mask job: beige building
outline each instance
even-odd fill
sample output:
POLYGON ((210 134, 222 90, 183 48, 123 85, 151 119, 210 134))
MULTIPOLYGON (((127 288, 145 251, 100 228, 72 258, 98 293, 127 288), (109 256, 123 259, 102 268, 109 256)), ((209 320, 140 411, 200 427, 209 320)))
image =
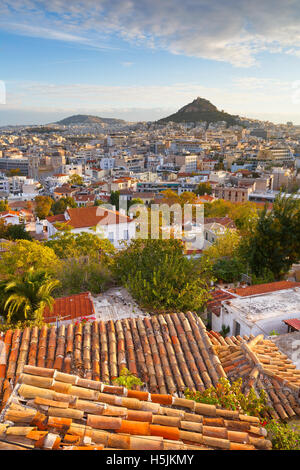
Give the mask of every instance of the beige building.
POLYGON ((254 185, 246 187, 226 186, 216 186, 214 189, 214 196, 219 199, 223 199, 232 202, 244 202, 248 201, 248 197, 251 192, 253 192, 254 185))

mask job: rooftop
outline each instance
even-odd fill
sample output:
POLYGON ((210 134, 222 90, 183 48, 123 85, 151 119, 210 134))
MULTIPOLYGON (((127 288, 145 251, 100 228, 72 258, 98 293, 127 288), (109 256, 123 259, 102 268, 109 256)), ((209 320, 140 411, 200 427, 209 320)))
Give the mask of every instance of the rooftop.
POLYGON ((271 449, 271 442, 266 439, 266 431, 260 424, 259 419, 233 411, 166 394, 152 394, 139 390, 129 390, 123 387, 107 385, 98 381, 83 379, 79 376, 61 373, 54 369, 25 366, 13 392, 0 417, 0 437, 9 444, 22 444, 34 449, 75 450, 129 449, 134 450, 198 450, 203 449, 244 450, 271 449))
POLYGON ((277 345, 269 339, 264 339, 263 335, 253 336, 222 337, 219 333, 213 332, 209 332, 210 339, 214 345, 215 350, 228 377, 232 381, 242 377, 243 383, 243 393, 248 394, 251 386, 258 392, 263 389, 267 396, 267 403, 270 408, 268 414, 276 419, 280 418, 286 420, 300 415, 300 403, 299 399, 300 385, 300 371, 289 357, 280 351, 277 345))
POLYGON ((202 390, 218 383, 219 378, 226 375, 213 348, 204 325, 200 318, 190 312, 186 314, 178 313, 125 319, 114 321, 97 321, 74 325, 44 326, 40 329, 36 327, 19 330, 9 330, 1 337, 6 348, 0 362, 0 397, 5 404, 18 378, 26 364, 56 369, 63 372, 79 374, 85 378, 109 382, 119 375, 124 366, 138 376, 146 385, 147 390, 152 393, 183 393, 187 387, 194 390, 202 390))
POLYGON ((288 288, 284 290, 274 291, 258 295, 253 295, 249 297, 237 297, 224 302, 232 308, 247 322, 251 322, 253 323, 277 317, 284 316, 288 319, 295 316, 295 317, 300 316, 300 287, 296 287, 292 288, 288 288))
POLYGON ((55 299, 51 312, 47 306, 45 309, 43 314, 45 322, 50 323, 55 322, 57 318, 64 320, 72 320, 82 316, 86 316, 94 314, 95 312, 93 301, 90 293, 88 292, 78 294, 55 299))

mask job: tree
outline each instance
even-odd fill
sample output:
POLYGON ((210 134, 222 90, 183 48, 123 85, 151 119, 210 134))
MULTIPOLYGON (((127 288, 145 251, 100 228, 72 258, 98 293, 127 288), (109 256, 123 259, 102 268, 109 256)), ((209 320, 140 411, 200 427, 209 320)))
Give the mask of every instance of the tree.
POLYGON ((20 168, 15 168, 17 169, 12 169, 7 172, 7 176, 10 177, 17 176, 21 174, 21 172, 20 168))
POLYGON ((80 233, 72 233, 69 231, 60 231, 55 234, 52 239, 46 242, 46 246, 50 247, 58 257, 63 259, 84 257, 83 256, 104 261, 109 264, 110 257, 115 253, 115 248, 108 239, 101 238, 97 235, 84 232, 80 233))
POLYGON ((9 210, 8 202, 5 200, 0 200, 0 212, 3 212, 9 210))
POLYGON ((163 198, 161 199, 161 203, 164 204, 164 203, 170 205, 176 204, 180 204, 182 207, 186 204, 195 204, 197 201, 197 197, 195 193, 186 191, 179 195, 175 192, 171 190, 165 190, 167 191, 162 191, 163 198))
POLYGON ((204 206, 204 216, 207 217, 223 217, 227 216, 230 211, 231 207, 231 203, 222 199, 218 199, 209 203, 205 203, 204 206))
POLYGON ((247 235, 251 229, 251 227, 255 226, 259 215, 259 212, 255 203, 248 201, 249 202, 231 204, 230 211, 229 209, 228 216, 234 221, 236 226, 240 231, 243 235, 247 235))
POLYGON ((243 272, 245 273, 244 266, 240 260, 236 258, 220 258, 214 263, 213 268, 213 273, 216 278, 225 282, 230 282, 228 283, 239 281, 243 272))
POLYGON ((252 229, 248 237, 244 237, 241 242, 240 251, 242 257, 248 262, 252 272, 257 277, 263 276, 267 273, 272 273, 276 281, 279 280, 288 272, 292 265, 298 261, 300 257, 300 201, 291 195, 289 197, 279 194, 274 201, 272 210, 268 212, 266 204, 264 209, 260 214, 257 223, 252 229))
POLYGON ((71 175, 68 181, 69 184, 71 185, 82 186, 84 185, 84 181, 82 177, 82 176, 76 174, 72 174, 74 175, 71 175))
POLYGON ((214 261, 215 261, 221 258, 232 258, 238 255, 239 245, 241 238, 238 232, 234 230, 227 229, 223 234, 219 236, 213 244, 203 251, 204 256, 214 261))
POLYGON ((177 311, 200 310, 207 300, 209 296, 208 292, 212 278, 208 269, 196 260, 185 257, 183 253, 183 243, 179 240, 146 240, 136 239, 124 250, 117 253, 113 267, 113 272, 117 280, 129 289, 134 298, 144 307, 159 311, 177 311))
POLYGON ((94 206, 99 206, 105 204, 106 204, 106 202, 100 199, 96 199, 94 202, 94 206))
POLYGON ((63 197, 58 200, 54 202, 53 203, 51 209, 54 215, 61 214, 63 214, 67 208, 68 207, 72 208, 76 208, 77 207, 77 203, 75 202, 74 198, 70 197, 63 197))
POLYGON ((203 195, 208 194, 208 195, 212 194, 212 188, 210 184, 206 182, 202 182, 204 183, 199 183, 199 184, 195 191, 194 191, 196 195, 200 196, 203 195))
POLYGON ((20 240, 22 239, 31 241, 32 239, 31 235, 26 231, 25 226, 24 224, 20 224, 16 225, 9 224, 7 227, 6 234, 6 238, 9 240, 20 240))
POLYGON ((51 310, 54 300, 51 294, 56 287, 60 284, 58 280, 51 279, 48 273, 42 270, 35 270, 31 267, 21 278, 7 281, 4 291, 6 298, 4 306, 4 312, 9 323, 13 320, 18 321, 40 319, 42 318, 44 309, 47 305, 51 310))
POLYGON ((44 219, 49 216, 53 202, 53 198, 46 196, 36 196, 35 199, 36 206, 35 208, 35 212, 38 218, 40 219, 44 219))
POLYGON ((60 261, 53 250, 49 247, 37 241, 19 240, 15 242, 10 242, 8 251, 2 253, 0 263, 0 273, 7 275, 21 275, 32 266, 35 270, 42 269, 50 273, 55 273, 59 266, 60 261))
POLYGON ((119 202, 120 192, 118 191, 112 191, 110 196, 110 200, 109 201, 112 206, 115 206, 117 211, 119 210, 119 202))
POLYGON ((128 209, 133 205, 137 204, 144 205, 144 201, 143 200, 139 198, 137 198, 130 200, 128 203, 128 209))
POLYGON ((57 295, 71 295, 83 292, 89 291, 94 294, 98 294, 104 291, 111 286, 113 281, 109 266, 105 262, 94 259, 83 260, 79 258, 72 259, 68 259, 62 262, 61 265, 56 274, 61 283, 61 286, 57 292, 57 295))

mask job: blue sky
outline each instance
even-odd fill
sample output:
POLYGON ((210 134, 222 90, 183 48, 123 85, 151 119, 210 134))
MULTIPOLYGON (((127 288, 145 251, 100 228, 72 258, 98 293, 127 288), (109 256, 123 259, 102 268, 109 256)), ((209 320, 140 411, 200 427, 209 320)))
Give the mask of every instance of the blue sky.
POLYGON ((2 0, 0 6, 0 79, 6 86, 6 104, 0 104, 0 125, 30 123, 47 123, 75 113, 85 113, 133 120, 154 120, 172 113, 198 96, 209 99, 220 109, 237 114, 280 122, 293 121, 300 124, 300 3, 295 0, 251 0, 185 0, 72 0, 70 5, 61 0, 49 1, 21 0, 9 1, 2 0))

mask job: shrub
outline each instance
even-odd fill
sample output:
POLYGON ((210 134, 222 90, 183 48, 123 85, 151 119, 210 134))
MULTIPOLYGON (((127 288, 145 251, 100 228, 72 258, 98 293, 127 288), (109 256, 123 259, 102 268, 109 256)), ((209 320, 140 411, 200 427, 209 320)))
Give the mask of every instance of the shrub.
POLYGON ((199 310, 209 298, 208 292, 212 277, 207 267, 195 260, 186 258, 183 253, 183 243, 179 240, 146 240, 136 239, 127 248, 117 254, 112 268, 116 279, 129 289, 134 298, 144 307, 159 311, 178 311, 199 310))
POLYGON ((112 281, 110 270, 106 265, 93 260, 88 260, 88 261, 77 259, 72 260, 68 260, 62 263, 62 267, 57 274, 58 279, 61 281, 61 287, 56 292, 56 296, 77 294, 81 292, 88 291, 94 294, 98 294, 106 290, 111 285, 112 281))
POLYGON ((126 368, 123 368, 120 374, 121 375, 112 381, 119 386, 123 386, 130 390, 130 389, 135 388, 138 386, 143 386, 144 384, 141 380, 132 373, 126 368))
POLYGON ((300 426, 298 425, 293 426, 290 424, 280 422, 273 419, 266 424, 266 428, 274 450, 300 450, 300 426))
POLYGON ((247 415, 262 417, 265 415, 268 409, 267 404, 267 400, 265 392, 262 389, 258 397, 252 387, 247 396, 242 393, 242 379, 240 378, 231 384, 226 378, 221 378, 218 384, 207 389, 203 392, 198 391, 194 392, 189 389, 185 389, 185 397, 197 402, 217 405, 227 409, 240 411, 247 415))

